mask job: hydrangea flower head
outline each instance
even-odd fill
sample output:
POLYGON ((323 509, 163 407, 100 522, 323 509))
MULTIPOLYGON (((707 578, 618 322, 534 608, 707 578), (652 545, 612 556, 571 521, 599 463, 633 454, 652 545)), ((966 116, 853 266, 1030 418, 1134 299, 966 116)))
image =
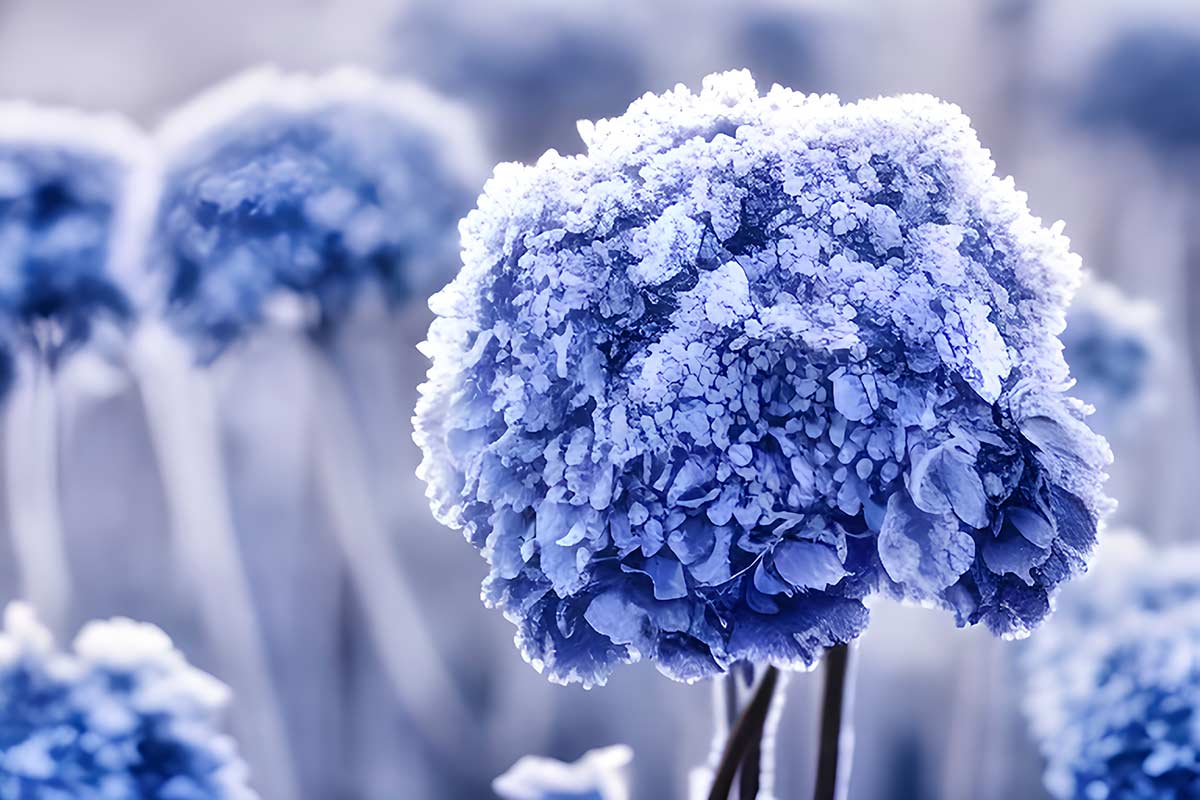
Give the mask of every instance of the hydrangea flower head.
POLYGON ((131 307, 114 270, 117 232, 123 220, 132 179, 147 152, 144 138, 124 119, 14 103, 0 103, 0 303, 6 316, 5 327, 52 358, 87 340, 96 321, 125 322, 131 307))
POLYGON ((228 700, 228 689, 213 678, 189 666, 164 633, 153 626, 122 619, 91 623, 81 631, 70 654, 56 651, 49 633, 36 622, 29 607, 12 603, 5 612, 5 627, 0 636, 0 798, 69 797, 78 800, 256 800, 257 795, 248 788, 246 767, 238 757, 232 740, 219 733, 220 717, 228 700))
POLYGON ((1163 25, 1158 27, 1134 27, 1118 35, 1098 58, 1080 97, 1078 112, 1085 123, 1126 131, 1141 137, 1148 143, 1167 153, 1200 145, 1200 94, 1194 90, 1200 78, 1200 34, 1180 27, 1163 25))
POLYGON ((628 800, 630 795, 626 770, 632 758, 632 750, 623 744, 590 751, 574 763, 568 764, 553 759, 534 756, 527 756, 518 761, 510 770, 496 779, 493 784, 494 791, 504 800, 628 800))
POLYGON ((1100 492, 1108 446, 1084 425, 1082 405, 1063 396, 1067 373, 1058 336, 1080 268, 1058 228, 1044 229, 1009 182, 1000 180, 959 109, 922 95, 846 104, 777 87, 760 97, 748 72, 710 76, 698 96, 683 88, 637 101, 623 117, 580 126, 589 151, 568 159, 549 152, 535 166, 501 165, 464 225, 464 267, 456 280, 430 302, 437 315, 424 348, 432 363, 414 423, 432 506, 439 520, 464 532, 492 563, 484 597, 514 621, 524 656, 558 681, 601 682, 616 663, 648 658, 672 678, 698 680, 742 660, 794 668, 810 667, 824 648, 854 639, 868 623, 864 600, 876 591, 952 609, 960 624, 985 623, 999 635, 1022 635, 1046 615, 1054 587, 1082 569, 1108 502, 1100 492))
POLYGON ((1026 663, 1030 684, 1026 707, 1033 731, 1047 758, 1046 784, 1052 795, 1063 800, 1090 800, 1094 798, 1200 798, 1200 644, 1200 552, 1189 546, 1156 552, 1133 534, 1108 534, 1096 570, 1062 596, 1054 619, 1031 641, 1026 663))
POLYGON ((1130 299, 1112 285, 1095 280, 1087 280, 1070 307, 1067 326, 1062 336, 1064 354, 1076 383, 1075 394, 1097 408, 1097 427, 1111 432, 1123 422, 1136 422, 1142 411, 1153 405, 1167 347, 1167 339, 1157 307, 1150 303, 1130 299))
POLYGON ((320 329, 341 319, 369 286, 393 304, 428 294, 448 280, 456 264, 458 219, 470 205, 482 161, 470 119, 460 110, 414 85, 387 83, 350 68, 316 78, 284 75, 265 68, 251 72, 207 94, 173 115, 158 137, 164 153, 161 177, 146 182, 154 204, 149 263, 164 282, 168 317, 197 344, 202 357, 212 357, 262 320, 281 298, 299 299, 320 329))

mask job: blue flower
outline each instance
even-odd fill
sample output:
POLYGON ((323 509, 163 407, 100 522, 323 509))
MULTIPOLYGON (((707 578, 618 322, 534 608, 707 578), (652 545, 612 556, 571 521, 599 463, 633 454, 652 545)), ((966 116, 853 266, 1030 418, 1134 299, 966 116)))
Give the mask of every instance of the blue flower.
POLYGON ((71 798, 81 800, 256 800, 257 795, 247 787, 247 769, 238 757, 233 741, 219 732, 219 719, 228 700, 228 689, 213 678, 189 666, 161 629, 124 619, 91 623, 79 633, 72 653, 56 652, 48 632, 36 622, 28 606, 13 604, 6 610, 4 631, 0 633, 0 796, 8 798, 71 798))
POLYGON ((632 750, 623 744, 590 751, 574 763, 568 764, 549 758, 527 756, 518 761, 512 768, 493 782, 493 789, 504 800, 627 800, 630 796, 626 769, 632 758, 632 750))
POLYGON ((1164 154, 1200 145, 1200 94, 1195 89, 1200 77, 1200 35, 1176 27, 1144 26, 1128 30, 1116 37, 1098 57, 1078 100, 1078 115, 1086 124, 1126 131, 1139 136, 1164 154))
POLYGON ((131 310, 116 269, 117 238, 132 177, 147 152, 142 135, 118 118, 10 103, 0 105, 0 302, 6 331, 53 359, 88 340, 96 321, 125 322, 131 310))
POLYGON ((169 319, 196 343, 202 358, 211 359, 291 298, 318 332, 338 322, 369 287, 393 305, 427 295, 451 277, 457 260, 457 223, 475 193, 481 157, 468 116, 416 86, 380 82, 368 74, 346 69, 313 80, 260 69, 222 86, 174 114, 159 136, 165 162, 150 235, 149 265, 163 279, 169 319))
POLYGON ((959 109, 922 95, 849 104, 778 88, 760 98, 748 72, 710 76, 698 97, 682 88, 635 102, 623 117, 582 126, 589 152, 570 159, 547 153, 535 166, 500 165, 464 225, 464 266, 457 279, 430 302, 437 315, 423 348, 432 362, 414 422, 428 494, 437 519, 462 531, 492 564, 483 596, 514 622, 523 655, 555 681, 602 682, 617 663, 649 658, 669 677, 694 681, 744 660, 798 669, 811 666, 825 648, 854 639, 868 624, 864 599, 876 592, 949 608, 961 624, 984 623, 999 635, 1023 635, 1046 615, 1054 587, 1082 570, 1108 502, 1100 491, 1109 448, 1083 422, 1082 404, 1063 396, 1067 373, 1057 338, 1080 268, 1058 228, 1043 229, 1009 181, 1001 181, 959 109))
POLYGON ((1070 307, 1067 326, 1062 335, 1065 356, 1076 384, 1075 394, 1097 409, 1096 426, 1107 432, 1113 432, 1123 424, 1136 422, 1156 397, 1156 378, 1160 378, 1168 341, 1157 308, 1148 302, 1131 300, 1110 284, 1088 280, 1070 307))
POLYGON ((1046 784, 1052 795, 1063 800, 1092 800, 1096 798, 1200 798, 1200 646, 1200 552, 1188 547, 1156 552, 1134 535, 1109 533, 1098 564, 1087 579, 1063 594, 1055 618, 1031 641, 1026 663, 1031 684, 1026 706, 1032 729, 1047 759, 1046 784))

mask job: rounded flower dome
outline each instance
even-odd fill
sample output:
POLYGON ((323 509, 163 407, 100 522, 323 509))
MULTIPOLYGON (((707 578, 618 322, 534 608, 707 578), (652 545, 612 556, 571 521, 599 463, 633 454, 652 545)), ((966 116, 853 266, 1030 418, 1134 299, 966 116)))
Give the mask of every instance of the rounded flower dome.
POLYGON ((1099 491, 1109 449, 1084 423, 1082 406, 1062 393, 1068 375, 1058 338, 1080 268, 1058 228, 1044 229, 1009 181, 1000 181, 961 111, 927 96, 910 96, 841 105, 834 96, 806 96, 777 87, 761 97, 746 71, 710 76, 698 96, 683 88, 637 101, 623 117, 581 126, 588 152, 568 159, 550 151, 535 166, 500 165, 464 225, 464 266, 454 282, 430 301, 437 315, 424 348, 432 362, 414 422, 431 504, 440 521, 462 530, 492 565, 483 596, 513 621, 524 656, 558 681, 602 682, 617 663, 649 658, 674 679, 697 680, 744 660, 796 668, 810 667, 825 648, 854 639, 868 624, 865 600, 874 592, 949 608, 961 624, 984 623, 999 635, 1023 635, 1046 615, 1053 589, 1083 568, 1108 502, 1099 491))
POLYGON ((27 605, 10 604, 0 636, 0 777, 0 797, 68 797, 83 800, 130 800, 134 798, 177 798, 181 800, 256 800, 257 795, 247 787, 248 772, 231 739, 220 733, 220 718, 228 702, 229 690, 212 677, 189 666, 164 633, 156 627, 123 619, 91 623, 81 631, 70 654, 56 651, 49 633, 37 623, 27 605))
POLYGON ((272 301, 286 297, 298 300, 315 329, 325 327, 346 315, 365 287, 375 287, 390 304, 429 295, 453 275, 458 245, 457 223, 477 190, 483 162, 472 121, 462 110, 413 85, 382 81, 366 73, 346 68, 318 78, 287 75, 261 68, 221 86, 178 111, 165 124, 158 137, 162 154, 161 175, 147 176, 142 197, 150 205, 149 266, 166 284, 155 289, 167 299, 166 315, 197 344, 202 357, 211 358, 280 306, 272 301))

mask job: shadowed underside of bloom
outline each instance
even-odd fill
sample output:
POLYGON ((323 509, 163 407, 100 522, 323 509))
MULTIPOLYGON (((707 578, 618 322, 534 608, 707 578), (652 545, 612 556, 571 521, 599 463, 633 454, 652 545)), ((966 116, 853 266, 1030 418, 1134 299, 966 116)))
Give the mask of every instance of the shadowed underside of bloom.
POLYGON ((1200 662, 1200 552, 1190 547, 1156 551, 1132 534, 1107 533, 1099 564, 1088 577, 1062 595, 1055 617, 1030 643, 1025 662, 1030 686, 1025 706, 1034 734, 1047 758, 1046 785, 1055 797, 1070 800, 1141 798, 1200 798, 1200 662))
POLYGON ((630 795, 626 771, 633 755, 632 750, 623 744, 590 751, 574 763, 568 764, 553 759, 535 756, 526 756, 493 782, 493 789, 504 800, 628 800, 630 795))
POLYGON ((249 329, 263 322, 274 298, 298 298, 316 328, 334 324, 347 313, 366 287, 375 288, 392 305, 429 294, 453 275, 458 244, 457 223, 477 189, 483 163, 471 120, 463 111, 416 86, 378 80, 367 73, 346 69, 317 78, 288 76, 268 69, 253 71, 205 95, 174 114, 158 135, 163 155, 161 184, 148 176, 143 194, 154 195, 149 264, 165 282, 166 312, 179 329, 195 341, 202 357, 212 358, 249 329))
POLYGON ((463 531, 492 563, 483 596, 515 622, 524 655, 558 681, 602 682, 616 663, 649 658, 674 679, 699 680, 743 659, 795 668, 810 667, 824 648, 854 639, 868 624, 863 600, 874 591, 950 608, 961 624, 985 623, 999 635, 1022 635, 1045 616, 1054 587, 1082 569, 1108 501, 1099 492, 1109 449, 1082 421, 1081 405, 1061 394, 1067 371, 1057 338, 1080 269, 1058 229, 1043 229, 1009 181, 1001 181, 958 108, 921 95, 848 104, 778 88, 760 98, 748 72, 708 77, 700 96, 683 89, 641 99, 623 117, 581 126, 589 152, 570 159, 549 152, 535 166, 501 165, 464 225, 464 266, 457 280, 430 302, 437 315, 424 348, 433 361, 414 420, 432 507, 440 520, 463 531))
POLYGON ((1156 27, 1147 26, 1129 30, 1119 35, 1099 57, 1080 95, 1077 112, 1081 120, 1087 124, 1126 130, 1144 138, 1149 143, 1170 152, 1200 146, 1200 94, 1195 90, 1200 78, 1200 33, 1165 26, 1156 27))
POLYGON ((51 358, 86 341, 97 319, 123 322, 130 313, 129 303, 112 270, 115 233, 121 221, 131 177, 145 153, 144 138, 120 118, 9 103, 0 105, 0 298, 8 331, 42 350, 51 358))
POLYGON ((1123 424, 1136 424, 1157 398, 1168 340, 1157 308, 1148 302, 1131 300, 1110 284, 1091 279, 1086 281, 1071 305, 1067 326, 1062 335, 1064 354, 1076 383, 1074 393, 1097 409, 1095 426, 1110 435, 1123 424))
POLYGON ((221 715, 228 699, 228 689, 212 677, 189 666, 161 629, 124 619, 91 623, 79 633, 71 653, 57 652, 48 632, 37 623, 28 607, 15 603, 7 608, 0 648, 0 796, 16 798, 68 797, 77 800, 256 800, 257 795, 248 788, 246 767, 239 759, 233 741, 219 732, 221 715))

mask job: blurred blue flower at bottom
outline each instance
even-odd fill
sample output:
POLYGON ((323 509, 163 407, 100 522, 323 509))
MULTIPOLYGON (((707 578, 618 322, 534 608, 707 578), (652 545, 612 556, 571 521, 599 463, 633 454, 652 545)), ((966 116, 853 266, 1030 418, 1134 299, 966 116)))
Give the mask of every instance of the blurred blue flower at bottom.
POLYGON ((537 756, 526 756, 493 782, 493 789, 503 800, 629 800, 629 789, 626 769, 633 756, 632 749, 623 744, 589 751, 574 763, 565 763, 554 759, 537 756))

